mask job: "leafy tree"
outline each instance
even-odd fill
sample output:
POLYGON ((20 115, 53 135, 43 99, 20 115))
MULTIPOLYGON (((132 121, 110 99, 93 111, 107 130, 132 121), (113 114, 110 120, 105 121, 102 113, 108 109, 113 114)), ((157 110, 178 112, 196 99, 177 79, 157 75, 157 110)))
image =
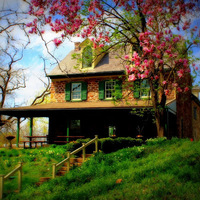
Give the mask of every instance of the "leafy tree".
POLYGON ((194 60, 190 57, 191 49, 199 44, 200 33, 195 23, 197 12, 200 6, 198 0, 109 0, 71 0, 67 1, 63 0, 31 0, 29 14, 36 17, 33 21, 27 24, 30 29, 29 33, 37 34, 40 31, 44 31, 46 26, 50 26, 52 31, 61 33, 60 38, 54 38, 55 46, 59 46, 65 38, 69 38, 75 36, 85 38, 89 37, 93 43, 94 48, 99 46, 111 51, 118 49, 122 49, 121 56, 126 62, 126 69, 128 81, 134 81, 140 79, 148 79, 150 84, 151 96, 154 109, 158 136, 160 137, 164 136, 164 121, 166 99, 172 88, 176 88, 177 92, 181 92, 185 93, 190 92, 190 65, 197 69, 196 64, 190 62, 194 60), (186 76, 189 81, 182 83, 186 76))

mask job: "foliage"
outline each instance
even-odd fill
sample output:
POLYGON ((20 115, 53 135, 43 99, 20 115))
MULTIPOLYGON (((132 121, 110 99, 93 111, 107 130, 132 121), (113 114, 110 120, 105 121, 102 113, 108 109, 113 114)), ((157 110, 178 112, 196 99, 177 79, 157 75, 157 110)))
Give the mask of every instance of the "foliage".
MULTIPOLYGON (((27 176, 27 169, 24 164, 25 172, 23 177, 23 189, 21 193, 5 195, 5 199, 13 200, 34 199, 69 199, 73 200, 78 199, 133 199, 143 199, 148 200, 153 199, 157 200, 164 199, 189 199, 194 200, 198 199, 199 195, 200 174, 199 170, 200 164, 200 142, 192 142, 187 139, 181 139, 173 138, 170 140, 159 138, 147 140, 147 145, 137 146, 120 150, 109 154, 105 154, 101 152, 92 157, 80 167, 76 168, 64 176, 55 179, 43 184, 39 188, 29 184, 31 179, 27 176)), ((31 152, 39 158, 45 157, 46 153, 50 150, 55 151, 65 149, 66 145, 58 147, 54 146, 46 149, 29 150, 24 150, 30 154, 31 152), (42 153, 42 157, 38 156, 42 153)), ((9 151, 5 149, 1 149, 0 154, 5 156, 9 151)), ((36 166, 35 162, 27 162, 28 166, 36 166)), ((32 167, 32 171, 31 178, 35 179, 32 175, 36 173, 32 167)), ((20 158, 25 156, 22 152, 19 152, 20 158)), ((15 151, 11 151, 13 156, 15 151)), ((40 169, 43 170, 42 165, 40 169)))
POLYGON ((53 41, 57 47, 62 43, 65 38, 70 38, 74 36, 82 37, 82 39, 89 38, 93 43, 94 48, 103 48, 103 51, 112 51, 117 52, 118 58, 124 60, 128 81, 133 81, 147 79, 150 85, 151 97, 154 109, 158 136, 164 136, 165 112, 166 97, 170 94, 172 88, 176 88, 178 92, 182 92, 189 94, 191 85, 190 72, 190 65, 196 70, 198 69, 191 55, 193 47, 197 47, 200 41, 199 29, 196 25, 197 15, 200 7, 198 1, 194 0, 189 1, 167 0, 141 0, 143 1, 133 0, 128 1, 120 0, 97 0, 93 1, 89 0, 84 1, 78 0, 73 0, 64 2, 63 0, 50 0, 48 1, 35 0, 31 1, 29 14, 35 17, 34 21, 27 24, 30 29, 29 33, 40 34, 47 25, 56 33, 60 32, 62 38, 57 38, 53 41))

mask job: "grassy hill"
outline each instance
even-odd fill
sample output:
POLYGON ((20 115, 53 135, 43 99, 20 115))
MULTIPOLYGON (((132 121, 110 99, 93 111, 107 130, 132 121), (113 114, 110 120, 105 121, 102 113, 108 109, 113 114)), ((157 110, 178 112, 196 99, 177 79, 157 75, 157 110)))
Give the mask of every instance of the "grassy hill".
POLYGON ((165 200, 169 199, 192 200, 196 200, 200 199, 200 142, 192 142, 187 139, 177 139, 167 140, 163 138, 153 139, 148 140, 147 144, 142 146, 123 149, 113 153, 107 154, 101 152, 95 155, 97 156, 91 158, 80 167, 73 170, 68 174, 62 177, 50 181, 38 187, 32 185, 31 187, 26 186, 21 193, 7 195, 5 199, 11 199, 30 200, 32 199, 71 200, 75 199, 80 200, 86 200, 90 199, 97 200, 124 200, 152 200, 161 199, 165 200))

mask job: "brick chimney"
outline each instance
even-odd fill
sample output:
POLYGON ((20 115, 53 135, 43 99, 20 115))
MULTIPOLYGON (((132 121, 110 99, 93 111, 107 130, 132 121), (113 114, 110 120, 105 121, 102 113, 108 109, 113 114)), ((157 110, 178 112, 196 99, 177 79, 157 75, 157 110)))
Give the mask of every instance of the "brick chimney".
POLYGON ((75 49, 73 50, 78 51, 80 50, 80 45, 79 47, 80 43, 81 42, 75 42, 74 45, 75 45, 75 49))

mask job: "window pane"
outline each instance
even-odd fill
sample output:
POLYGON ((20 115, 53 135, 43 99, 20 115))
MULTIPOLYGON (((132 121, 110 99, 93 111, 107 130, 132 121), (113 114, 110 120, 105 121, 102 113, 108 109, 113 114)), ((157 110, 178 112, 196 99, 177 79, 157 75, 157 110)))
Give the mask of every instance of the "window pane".
POLYGON ((108 99, 112 98, 113 96, 113 94, 115 90, 115 86, 116 82, 114 81, 106 81, 105 84, 105 98, 108 99))
POLYGON ((143 97, 149 97, 150 95, 150 86, 148 80, 144 79, 146 80, 142 80, 140 87, 141 86, 140 92, 140 96, 143 97))
POLYGON ((80 100, 81 98, 81 83, 72 83, 72 92, 71 97, 72 95, 72 100, 80 100))

